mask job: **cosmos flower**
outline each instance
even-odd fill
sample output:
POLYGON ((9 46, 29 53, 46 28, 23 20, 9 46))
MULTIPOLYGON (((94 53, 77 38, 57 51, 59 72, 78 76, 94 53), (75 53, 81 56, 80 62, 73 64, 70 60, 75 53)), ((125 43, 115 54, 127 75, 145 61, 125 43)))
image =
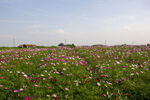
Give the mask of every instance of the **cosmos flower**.
POLYGON ((122 66, 124 68, 127 66, 122 66))
POLYGON ((8 90, 8 87, 5 87, 5 90, 8 90))
POLYGON ((69 91, 69 88, 65 88, 66 91, 69 91))
POLYGON ((35 87, 40 87, 36 84, 34 84, 35 87))
POLYGON ((29 97, 25 97, 25 100, 29 100, 29 97))
POLYGON ((139 72, 136 72, 137 75, 139 75, 139 72))
POLYGON ((116 79, 115 82, 116 83, 118 84, 119 83, 119 79, 116 79))
POLYGON ((3 75, 1 78, 2 79, 4 79, 3 75))
POLYGON ((20 91, 23 91, 25 89, 21 88, 20 87, 20 91))
POLYGON ((15 90, 12 92, 16 93, 20 91, 19 90, 15 90))

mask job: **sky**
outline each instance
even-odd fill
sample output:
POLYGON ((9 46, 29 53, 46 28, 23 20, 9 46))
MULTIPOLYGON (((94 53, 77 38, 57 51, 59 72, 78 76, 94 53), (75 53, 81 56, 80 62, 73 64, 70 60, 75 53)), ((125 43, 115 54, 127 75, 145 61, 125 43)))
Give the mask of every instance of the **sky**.
POLYGON ((46 46, 57 45, 60 43, 72 44, 73 43, 76 45, 83 45, 104 44, 108 45, 129 44, 138 45, 150 43, 150 0, 0 0, 0 46, 16 46, 20 44, 33 44, 46 46))

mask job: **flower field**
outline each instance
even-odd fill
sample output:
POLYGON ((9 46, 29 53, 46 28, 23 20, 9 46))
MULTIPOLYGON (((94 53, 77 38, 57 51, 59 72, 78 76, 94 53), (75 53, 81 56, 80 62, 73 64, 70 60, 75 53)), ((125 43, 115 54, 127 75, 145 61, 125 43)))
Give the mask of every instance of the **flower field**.
POLYGON ((137 99, 139 100, 150 99, 150 47, 146 46, 138 46, 140 47, 132 46, 127 46, 93 47, 83 47, 69 48, 65 47, 53 48, 44 48, 22 49, 6 49, 0 51, 0 100, 104 100, 108 99, 113 100, 126 100, 130 99, 133 100, 137 99))

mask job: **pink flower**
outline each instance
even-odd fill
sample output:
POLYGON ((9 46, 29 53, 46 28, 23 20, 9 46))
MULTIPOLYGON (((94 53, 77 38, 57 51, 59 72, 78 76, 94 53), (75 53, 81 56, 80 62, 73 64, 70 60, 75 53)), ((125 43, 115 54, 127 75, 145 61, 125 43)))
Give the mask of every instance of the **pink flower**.
POLYGON ((51 88, 49 85, 48 88, 51 88))
POLYGON ((101 71, 102 74, 105 72, 101 71))
POLYGON ((48 61, 50 59, 48 58, 44 59, 48 61))
POLYGON ((122 80, 126 81, 126 79, 122 77, 122 80))
POLYGON ((136 72, 137 75, 139 75, 139 72, 136 72))
POLYGON ((8 90, 8 87, 5 87, 5 90, 8 90))
POLYGON ((40 87, 36 84, 34 84, 35 87, 40 87))
POLYGON ((104 97, 106 97, 106 94, 103 94, 104 97))
POLYGON ((30 97, 25 97, 25 100, 28 100, 29 98, 30 97))
POLYGON ((19 92, 19 90, 14 90, 14 94, 15 93, 19 92))
POLYGON ((31 77, 26 77, 26 79, 29 79, 31 77))
POLYGON ((52 56, 52 54, 48 55, 51 56, 52 56))
POLYGON ((3 75, 1 78, 2 79, 4 79, 3 75))
POLYGON ((51 95, 54 97, 57 97, 57 95, 55 94, 51 95))
POLYGON ((116 61, 117 64, 122 64, 120 62, 116 61))
POLYGON ((117 80, 116 78, 115 83, 117 83, 118 85, 119 81, 118 78, 117 80))

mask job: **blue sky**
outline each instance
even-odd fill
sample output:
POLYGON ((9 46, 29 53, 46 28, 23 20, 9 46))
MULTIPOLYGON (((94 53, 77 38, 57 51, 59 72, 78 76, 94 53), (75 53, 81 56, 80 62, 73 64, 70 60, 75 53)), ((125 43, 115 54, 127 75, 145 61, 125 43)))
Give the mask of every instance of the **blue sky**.
POLYGON ((57 45, 62 42, 70 43, 74 43, 77 45, 85 45, 100 44, 104 44, 106 39, 108 45, 123 44, 143 44, 150 43, 150 0, 0 0, 0 46, 13 46, 13 41, 15 38, 15 45, 26 43, 30 43, 40 45, 57 45))

